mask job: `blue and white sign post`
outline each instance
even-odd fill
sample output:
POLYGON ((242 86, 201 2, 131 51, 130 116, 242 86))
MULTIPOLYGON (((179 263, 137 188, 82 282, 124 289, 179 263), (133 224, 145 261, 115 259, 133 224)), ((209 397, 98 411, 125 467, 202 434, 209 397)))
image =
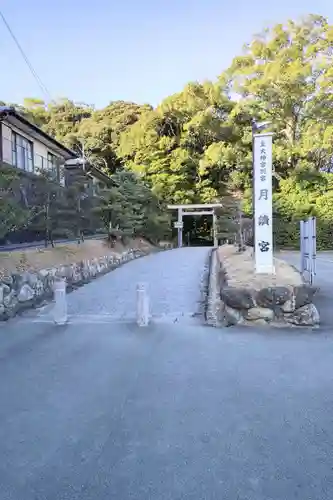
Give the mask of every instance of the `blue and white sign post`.
POLYGON ((253 139, 254 155, 254 202, 255 236, 254 240, 255 248, 255 267, 256 273, 269 274, 274 274, 273 253, 273 231, 272 206, 272 133, 255 134, 253 139))

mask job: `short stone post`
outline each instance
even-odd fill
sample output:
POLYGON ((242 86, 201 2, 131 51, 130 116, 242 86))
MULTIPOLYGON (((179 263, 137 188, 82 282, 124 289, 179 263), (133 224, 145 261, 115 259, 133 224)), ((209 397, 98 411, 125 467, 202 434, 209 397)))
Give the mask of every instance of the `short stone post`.
POLYGON ((68 319, 67 310, 66 282, 66 279, 62 278, 55 281, 53 285, 54 296, 55 302, 52 312, 53 320, 56 325, 62 325, 66 324, 68 319))
POLYGON ((148 326, 149 322, 149 299, 146 285, 143 283, 139 283, 137 286, 136 296, 137 316, 137 323, 139 327, 143 327, 148 326))

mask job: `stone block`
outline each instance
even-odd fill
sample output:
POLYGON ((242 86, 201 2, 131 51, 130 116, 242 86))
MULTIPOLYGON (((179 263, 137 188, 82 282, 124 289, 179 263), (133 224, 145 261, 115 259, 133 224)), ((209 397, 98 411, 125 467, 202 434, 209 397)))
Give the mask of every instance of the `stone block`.
POLYGON ((225 305, 223 313, 224 315, 224 322, 225 326, 232 326, 238 324, 244 323, 244 319, 242 314, 240 310, 232 308, 232 307, 225 305))
POLYGON ((34 290, 31 287, 28 283, 24 283, 26 284, 23 284, 17 296, 17 300, 21 303, 25 302, 30 301, 34 298, 35 294, 34 290))
POLYGON ((295 308, 296 310, 305 305, 312 303, 314 295, 315 295, 319 288, 306 284, 302 285, 293 287, 293 292, 295 299, 295 308))
POLYGON ((2 304, 4 299, 5 294, 8 294, 10 291, 10 287, 8 285, 1 283, 0 286, 0 304, 2 304))
POLYGON ((290 313, 296 310, 296 305, 295 296, 293 295, 291 299, 287 300, 281 307, 282 314, 283 313, 290 313))
POLYGON ((307 304, 295 310, 293 313, 285 315, 285 319, 288 323, 293 324, 299 326, 315 326, 319 325, 320 321, 319 313, 315 305, 311 303, 312 304, 307 304))
POLYGON ((275 308, 275 306, 281 305, 291 298, 291 291, 288 287, 278 286, 276 287, 266 287, 259 290, 255 295, 255 300, 256 304, 260 307, 270 307, 275 308))
POLYGON ((259 307, 253 307, 248 310, 246 315, 246 319, 251 321, 256 320, 262 319, 269 322, 273 320, 274 318, 274 314, 273 310, 269 308, 259 307))
POLYGON ((230 307, 234 309, 245 310, 249 309, 254 306, 254 302, 251 291, 250 289, 242 288, 236 288, 226 287, 221 289, 220 294, 221 298, 226 305, 226 306, 230 307))

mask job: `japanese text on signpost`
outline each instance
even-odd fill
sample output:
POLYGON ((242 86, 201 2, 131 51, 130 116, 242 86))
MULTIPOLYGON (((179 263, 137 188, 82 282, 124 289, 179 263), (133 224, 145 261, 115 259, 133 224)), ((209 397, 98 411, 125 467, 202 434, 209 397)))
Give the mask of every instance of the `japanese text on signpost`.
POLYGON ((273 248, 272 225, 272 134, 262 134, 254 136, 254 206, 255 228, 255 257, 256 271, 259 273, 273 273, 273 248))

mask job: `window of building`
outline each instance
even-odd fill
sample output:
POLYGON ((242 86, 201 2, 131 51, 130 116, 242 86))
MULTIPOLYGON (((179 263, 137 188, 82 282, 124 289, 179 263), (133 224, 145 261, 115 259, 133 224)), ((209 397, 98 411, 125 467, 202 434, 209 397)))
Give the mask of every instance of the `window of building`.
POLYGON ((12 164, 18 168, 30 172, 34 172, 33 153, 33 146, 32 142, 15 132, 12 132, 12 164))

